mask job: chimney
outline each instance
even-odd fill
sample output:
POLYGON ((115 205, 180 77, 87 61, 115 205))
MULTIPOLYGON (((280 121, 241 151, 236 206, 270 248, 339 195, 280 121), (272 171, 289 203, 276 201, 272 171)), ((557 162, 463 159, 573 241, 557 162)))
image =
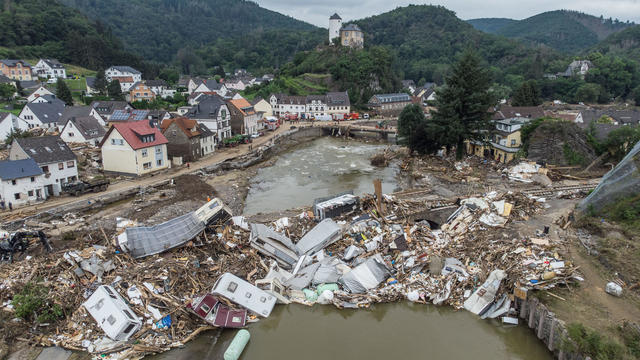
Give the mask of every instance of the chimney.
POLYGON ((149 126, 152 128, 154 128, 154 121, 153 119, 149 119, 149 126))

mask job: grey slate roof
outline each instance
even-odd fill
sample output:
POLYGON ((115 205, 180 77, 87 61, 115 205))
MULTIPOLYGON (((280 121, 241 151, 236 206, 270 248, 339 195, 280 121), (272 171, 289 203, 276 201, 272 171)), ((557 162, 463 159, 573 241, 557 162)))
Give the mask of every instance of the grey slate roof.
POLYGON ((21 85, 23 89, 34 89, 38 88, 42 85, 40 81, 34 80, 30 80, 32 81, 20 81, 20 85, 21 85))
POLYGON ((139 71, 129 66, 113 66, 111 67, 118 70, 121 72, 128 72, 134 74, 142 74, 139 71))
POLYGON ((208 95, 201 100, 198 104, 192 107, 186 115, 189 119, 217 119, 218 113, 221 106, 225 104, 224 100, 220 97, 216 95, 208 95))
POLYGON ((158 87, 162 86, 167 87, 168 85, 166 81, 161 79, 157 79, 159 80, 146 80, 145 82, 147 86, 152 87, 158 87))
POLYGON ((92 108, 89 106, 70 106, 65 108, 59 120, 60 123, 63 124, 69 120, 73 118, 87 117, 90 115, 92 108))
POLYGON ((215 136, 216 134, 216 133, 210 130, 206 125, 202 124, 198 124, 197 127, 197 128, 200 133, 200 137, 208 137, 215 136))
POLYGON ((96 77, 85 77, 86 83, 89 88, 94 88, 95 84, 96 77))
POLYGON ((330 20, 342 20, 340 16, 336 13, 334 13, 330 18, 330 20))
POLYGON ((14 82, 15 81, 1 74, 0 75, 0 84, 4 83, 8 83, 10 84, 14 82))
POLYGON ((42 60, 49 66, 52 68, 57 69, 63 69, 64 67, 58 60, 54 59, 40 59, 42 60))
POLYGON ((58 122, 63 113, 65 109, 65 103, 57 98, 48 102, 40 103, 29 103, 24 106, 28 107, 34 114, 42 123, 53 123, 58 122))
POLYGON ((39 164, 46 164, 63 161, 76 160, 76 156, 62 139, 58 136, 43 136, 39 137, 18 138, 14 140, 14 144, 16 143, 24 150, 27 155, 33 159, 39 164))
POLYGON ((36 176, 43 174, 42 170, 32 158, 27 159, 19 160, 10 160, 0 161, 0 179, 5 180, 12 180, 20 178, 36 176))
POLYGON ((81 117, 70 119, 76 127, 81 133, 85 139, 89 139, 102 138, 106 133, 106 131, 94 117, 90 116, 81 117))
POLYGON ((361 32, 362 31, 359 27, 358 25, 354 24, 348 24, 344 26, 343 26, 341 30, 342 31, 357 31, 361 32))
POLYGON ((411 101, 411 99, 409 95, 405 93, 394 93, 390 94, 381 94, 373 95, 373 97, 377 99, 380 103, 384 103, 403 102, 411 101))
POLYGON ((21 60, 2 59, 0 62, 3 63, 8 66, 12 67, 16 66, 17 63, 21 63, 24 65, 22 66, 27 66, 31 67, 31 66, 28 62, 21 60))
POLYGON ((123 110, 127 108, 128 104, 124 101, 94 101, 89 105, 94 108, 95 108, 97 112, 101 115, 110 115, 116 110, 123 110))
POLYGON ((330 92, 326 94, 327 100, 327 105, 332 106, 350 106, 350 100, 347 92, 346 91, 344 92, 330 92))

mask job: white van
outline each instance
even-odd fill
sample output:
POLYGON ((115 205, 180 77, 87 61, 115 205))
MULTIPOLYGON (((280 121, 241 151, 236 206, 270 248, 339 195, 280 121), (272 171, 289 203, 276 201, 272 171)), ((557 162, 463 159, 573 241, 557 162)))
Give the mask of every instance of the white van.
POLYGON ((136 332, 141 328, 142 322, 129 307, 118 293, 113 287, 106 285, 101 285, 96 290, 83 305, 105 333, 110 338, 115 341, 126 341, 136 332))

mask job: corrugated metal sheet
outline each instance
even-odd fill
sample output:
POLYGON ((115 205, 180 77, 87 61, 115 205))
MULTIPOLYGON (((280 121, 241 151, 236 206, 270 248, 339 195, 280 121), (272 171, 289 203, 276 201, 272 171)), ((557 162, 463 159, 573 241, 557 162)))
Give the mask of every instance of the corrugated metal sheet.
POLYGON ((173 219, 161 224, 149 227, 134 227, 126 229, 127 247, 130 253, 134 258, 138 258, 151 255, 156 254, 181 245, 192 239, 205 229, 205 224, 196 217, 194 212, 192 212, 173 219))

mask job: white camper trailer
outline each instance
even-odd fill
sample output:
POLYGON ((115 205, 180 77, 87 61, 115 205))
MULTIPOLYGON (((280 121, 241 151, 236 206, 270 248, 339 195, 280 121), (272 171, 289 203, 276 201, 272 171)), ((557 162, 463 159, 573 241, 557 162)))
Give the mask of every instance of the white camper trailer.
POLYGON ((276 297, 269 293, 256 287, 242 279, 230 273, 225 273, 217 280, 212 289, 211 293, 215 295, 220 295, 249 310, 261 316, 268 317, 276 302, 276 297))
POLYGON ((95 291, 83 305, 109 338, 115 341, 126 341, 136 332, 140 329, 142 324, 140 319, 133 312, 114 288, 106 285, 101 285, 95 291))

